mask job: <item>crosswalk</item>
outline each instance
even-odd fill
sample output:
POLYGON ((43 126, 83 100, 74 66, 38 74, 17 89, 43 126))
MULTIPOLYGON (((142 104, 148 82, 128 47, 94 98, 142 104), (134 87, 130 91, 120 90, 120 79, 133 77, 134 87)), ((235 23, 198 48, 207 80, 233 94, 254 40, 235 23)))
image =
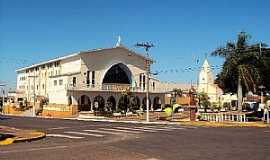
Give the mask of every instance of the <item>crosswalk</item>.
POLYGON ((60 138, 77 139, 82 139, 88 137, 102 138, 110 135, 114 135, 133 134, 139 134, 148 133, 152 134, 160 132, 169 132, 177 130, 178 131, 183 131, 191 129, 195 129, 194 127, 192 128, 181 126, 166 126, 155 125, 151 126, 133 126, 129 127, 125 126, 120 126, 104 127, 100 127, 93 129, 94 128, 88 129, 84 128, 84 129, 73 131, 75 130, 69 131, 64 131, 60 133, 49 133, 45 136, 50 137, 60 138))

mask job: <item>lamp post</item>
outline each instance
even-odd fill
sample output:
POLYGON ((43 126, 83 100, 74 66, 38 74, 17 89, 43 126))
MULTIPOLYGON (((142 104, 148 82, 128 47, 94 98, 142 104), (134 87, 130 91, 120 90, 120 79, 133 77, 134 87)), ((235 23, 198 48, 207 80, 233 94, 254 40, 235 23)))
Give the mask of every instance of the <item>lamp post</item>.
POLYGON ((146 111, 147 109, 146 117, 146 121, 149 122, 149 78, 150 70, 149 49, 153 47, 154 47, 154 45, 147 42, 145 43, 138 43, 134 46, 139 47, 141 47, 145 49, 147 57, 146 60, 146 81, 147 85, 146 90, 146 111))

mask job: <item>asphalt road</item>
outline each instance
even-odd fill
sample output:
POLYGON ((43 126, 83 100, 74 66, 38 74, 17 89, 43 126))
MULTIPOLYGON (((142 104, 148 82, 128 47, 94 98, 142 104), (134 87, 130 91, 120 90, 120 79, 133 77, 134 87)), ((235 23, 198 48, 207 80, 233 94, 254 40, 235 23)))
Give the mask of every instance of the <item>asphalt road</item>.
POLYGON ((4 125, 14 127, 25 129, 33 129, 46 132, 48 136, 41 140, 23 143, 17 143, 7 146, 0 146, 0 159, 7 160, 17 159, 18 160, 52 160, 57 159, 70 160, 68 159, 77 160, 143 160, 209 160, 266 160, 270 159, 270 128, 216 128, 192 127, 177 125, 151 125, 119 123, 99 122, 54 119, 11 117, 6 117, 0 121, 0 125, 4 125))

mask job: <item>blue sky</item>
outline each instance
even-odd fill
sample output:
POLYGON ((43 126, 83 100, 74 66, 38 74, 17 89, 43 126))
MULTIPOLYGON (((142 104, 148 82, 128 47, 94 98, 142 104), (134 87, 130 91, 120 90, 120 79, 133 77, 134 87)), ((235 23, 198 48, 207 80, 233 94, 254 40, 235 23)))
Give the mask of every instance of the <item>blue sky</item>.
MULTIPOLYGON (((163 81, 189 83, 196 82, 198 70, 187 71, 184 69, 190 67, 194 68, 200 66, 204 58, 206 53, 210 53, 214 49, 224 44, 229 40, 235 40, 237 32, 245 31, 252 35, 252 42, 257 42, 261 41, 270 44, 270 22, 269 20, 270 14, 269 10, 270 2, 266 0, 256 1, 247 0, 243 1, 227 0, 206 0, 202 1, 196 0, 181 1, 173 0, 162 1, 154 0, 116 0, 112 1, 104 0, 45 0, 0 0, 0 81, 5 81, 11 86, 15 84, 16 80, 16 76, 15 69, 20 67, 77 51, 86 50, 96 48, 104 48, 114 46, 117 40, 117 36, 121 35, 124 45, 139 52, 144 51, 133 47, 136 42, 150 41, 157 46, 149 51, 156 62, 152 67, 152 71, 164 71, 157 77, 163 81), (200 58, 199 64, 195 61, 200 58)), ((222 59, 208 56, 211 65, 222 65, 222 59)), ((215 69, 215 74, 219 71, 215 69)))

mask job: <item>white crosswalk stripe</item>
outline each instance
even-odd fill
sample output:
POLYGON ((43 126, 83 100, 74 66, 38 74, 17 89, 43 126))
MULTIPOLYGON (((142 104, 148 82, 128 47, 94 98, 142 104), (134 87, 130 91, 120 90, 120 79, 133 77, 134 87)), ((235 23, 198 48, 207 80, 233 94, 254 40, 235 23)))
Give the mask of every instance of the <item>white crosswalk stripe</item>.
MULTIPOLYGON (((149 133, 154 133, 163 131, 167 131, 170 132, 176 130, 186 130, 190 129, 183 126, 169 126, 153 125, 149 125, 147 126, 116 126, 108 128, 102 127, 103 128, 87 129, 85 128, 84 130, 76 131, 66 131, 62 133, 64 134, 48 134, 45 136, 50 137, 66 138, 75 139, 80 139, 88 137, 86 136, 99 137, 104 137, 110 135, 121 135, 129 133, 132 134, 139 134, 148 132, 149 133)), ((268 131, 263 131, 266 132, 270 132, 268 131)))
POLYGON ((59 137, 64 138, 77 139, 81 139, 85 137, 73 136, 72 136, 64 134, 47 134, 46 137, 59 137))
MULTIPOLYGON (((166 126, 162 126, 157 128, 166 129, 179 130, 184 130, 187 128, 174 127, 168 126, 170 127, 166 126)), ((155 127, 153 126, 147 126, 147 128, 156 128, 156 125, 155 127)))
POLYGON ((134 128, 122 127, 114 127, 114 128, 126 130, 140 131, 147 132, 152 132, 153 133, 157 131, 143 129, 138 128, 134 128))
POLYGON ((125 133, 129 133, 138 134, 143 132, 136 131, 124 130, 120 129, 108 128, 101 128, 99 129, 110 131, 123 132, 125 133))
POLYGON ((171 131, 174 129, 164 128, 158 128, 144 127, 135 127, 133 128, 138 128, 148 130, 161 131, 171 131))
POLYGON ((81 132, 69 131, 63 133, 73 134, 82 135, 89 136, 100 137, 104 137, 104 135, 98 134, 94 134, 81 132))
POLYGON ((86 129, 88 130, 82 130, 88 132, 100 133, 105 134, 110 134, 117 135, 124 134, 122 133, 112 131, 108 131, 98 130, 86 129))

